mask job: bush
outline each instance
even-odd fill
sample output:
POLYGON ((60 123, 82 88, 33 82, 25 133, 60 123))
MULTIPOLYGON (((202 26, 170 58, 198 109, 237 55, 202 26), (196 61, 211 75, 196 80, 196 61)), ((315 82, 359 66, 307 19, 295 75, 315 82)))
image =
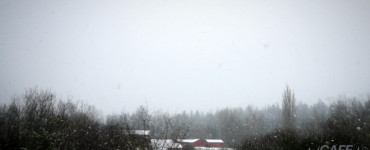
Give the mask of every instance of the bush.
POLYGON ((186 144, 183 146, 183 150, 194 150, 194 146, 191 144, 186 144))

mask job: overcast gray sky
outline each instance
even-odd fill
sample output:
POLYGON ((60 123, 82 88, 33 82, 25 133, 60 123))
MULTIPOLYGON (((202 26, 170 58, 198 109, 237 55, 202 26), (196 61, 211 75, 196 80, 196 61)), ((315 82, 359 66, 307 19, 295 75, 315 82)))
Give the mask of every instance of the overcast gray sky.
POLYGON ((99 1, 95 0, 77 1, 27 1, 1 0, 0 5, 0 102, 8 103, 12 94, 23 93, 25 88, 37 86, 42 89, 48 88, 65 98, 69 93, 76 100, 82 100, 94 105, 106 114, 122 112, 120 110, 133 111, 140 105, 147 103, 151 108, 173 111, 208 110, 227 107, 245 107, 249 104, 260 107, 270 104, 281 103, 282 94, 287 83, 294 90, 297 100, 311 105, 318 100, 343 94, 350 96, 365 96, 370 90, 370 0, 302 1, 290 1, 270 0, 263 1, 241 0, 133 0, 99 1))

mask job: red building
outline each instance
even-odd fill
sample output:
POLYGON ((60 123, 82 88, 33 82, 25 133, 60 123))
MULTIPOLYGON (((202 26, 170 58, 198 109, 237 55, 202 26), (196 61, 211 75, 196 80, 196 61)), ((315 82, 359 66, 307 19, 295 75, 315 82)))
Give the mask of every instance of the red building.
POLYGON ((206 148, 207 147, 223 147, 224 142, 220 139, 206 139, 204 144, 206 148))
POLYGON ((180 143, 184 148, 184 145, 189 144, 194 146, 195 147, 199 147, 203 146, 203 141, 199 139, 178 139, 177 142, 180 143))

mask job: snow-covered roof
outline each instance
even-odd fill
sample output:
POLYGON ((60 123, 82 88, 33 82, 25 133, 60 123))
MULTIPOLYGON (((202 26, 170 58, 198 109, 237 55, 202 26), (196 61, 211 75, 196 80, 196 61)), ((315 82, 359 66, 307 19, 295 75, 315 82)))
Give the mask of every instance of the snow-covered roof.
POLYGON ((200 139, 177 139, 178 142, 189 143, 193 143, 199 140, 200 139))
POLYGON ((170 139, 151 139, 151 143, 154 148, 161 148, 165 149, 170 148, 182 148, 182 145, 179 143, 175 143, 170 139))
POLYGON ((223 140, 219 139, 207 139, 205 140, 209 143, 224 143, 223 140))
POLYGON ((140 135, 150 135, 150 130, 133 130, 133 134, 140 135))

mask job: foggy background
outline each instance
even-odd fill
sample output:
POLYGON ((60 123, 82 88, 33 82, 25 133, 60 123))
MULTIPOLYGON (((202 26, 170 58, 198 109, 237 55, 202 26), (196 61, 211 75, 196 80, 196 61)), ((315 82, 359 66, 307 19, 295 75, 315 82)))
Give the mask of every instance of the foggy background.
POLYGON ((281 106, 282 94, 287 83, 294 92, 297 100, 311 105, 319 100, 340 95, 365 97, 370 88, 370 1, 312 1, 308 2, 284 1, 223 1, 205 0, 161 1, 157 0, 113 1, 8 1, 0 1, 0 103, 9 103, 12 93, 23 93, 25 89, 36 86, 42 89, 50 88, 59 97, 73 96, 74 100, 82 100, 102 110, 104 114, 118 113, 123 110, 132 112, 140 105, 147 103, 151 108, 174 111, 207 110, 228 107, 245 107, 250 104, 260 107, 277 103, 281 106))

